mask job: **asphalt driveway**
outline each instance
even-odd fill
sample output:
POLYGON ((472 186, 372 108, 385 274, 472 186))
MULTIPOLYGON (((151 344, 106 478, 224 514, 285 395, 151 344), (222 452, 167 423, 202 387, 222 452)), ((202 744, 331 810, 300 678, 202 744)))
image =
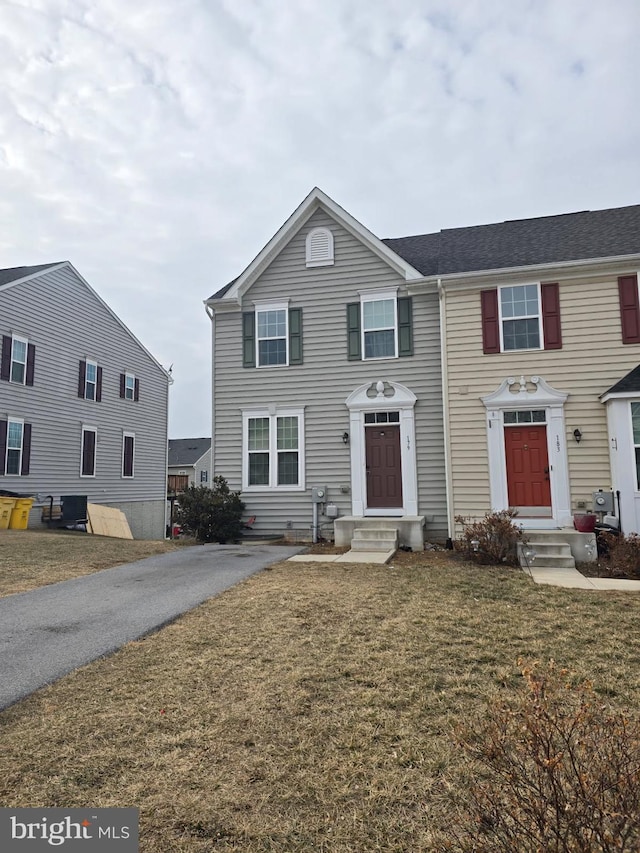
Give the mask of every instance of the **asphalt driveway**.
POLYGON ((269 545, 205 545, 188 547, 38 589, 0 599, 0 710, 75 669, 116 650, 126 643, 152 632, 187 611, 270 565, 299 552, 301 548, 269 545))

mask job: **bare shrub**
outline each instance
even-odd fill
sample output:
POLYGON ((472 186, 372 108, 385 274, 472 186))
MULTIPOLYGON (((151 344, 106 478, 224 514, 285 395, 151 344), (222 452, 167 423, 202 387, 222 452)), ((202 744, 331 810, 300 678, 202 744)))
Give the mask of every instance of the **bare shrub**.
POLYGON ((566 670, 559 669, 552 663, 544 669, 537 665, 523 667, 524 689, 520 697, 508 703, 497 699, 490 704, 486 720, 457 729, 456 739, 472 763, 467 803, 460 814, 462 830, 453 829, 440 849, 479 853, 541 853, 608 853, 640 850, 640 722, 602 703, 589 683, 576 684, 566 670))
POLYGON ((455 518, 456 522, 464 526, 460 537, 456 542, 456 549, 465 552, 467 557, 476 562, 484 564, 499 564, 518 565, 518 556, 517 549, 518 543, 524 544, 526 540, 522 529, 513 521, 517 514, 517 510, 509 509, 486 514, 484 518, 478 521, 472 521, 461 516, 455 518))
POLYGON ((599 534, 600 548, 605 552, 603 558, 606 567, 610 574, 635 579, 640 579, 640 536, 634 533, 627 536, 620 534, 615 534, 604 532, 599 534))

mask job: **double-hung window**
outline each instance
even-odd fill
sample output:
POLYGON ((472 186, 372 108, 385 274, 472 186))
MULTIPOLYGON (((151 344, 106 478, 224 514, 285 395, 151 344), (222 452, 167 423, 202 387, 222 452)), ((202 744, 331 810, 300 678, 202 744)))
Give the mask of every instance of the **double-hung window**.
POLYGON ((120 374, 120 398, 137 402, 139 400, 140 386, 139 379, 132 373, 126 372, 120 374))
POLYGON ((134 464, 135 442, 135 434, 125 432, 123 435, 122 458, 122 478, 134 478, 134 464))
POLYGON ((11 358, 10 381, 19 384, 25 384, 26 378, 27 352, 27 341, 17 337, 13 337, 12 341, 11 358))
POLYGON ((81 477, 94 477, 96 472, 96 456, 97 430, 95 427, 83 425, 82 430, 81 457, 81 477))
POLYGON ((397 288, 387 288, 382 290, 360 292, 360 301, 347 304, 347 335, 349 360, 365 360, 386 359, 413 355, 412 310, 412 297, 397 297, 397 288))
POLYGON ((304 410, 275 407, 261 409, 248 409, 243 411, 243 489, 256 490, 274 489, 295 490, 304 489, 304 410))
POLYGON ((256 338, 258 359, 257 363, 258 367, 277 366, 287 365, 289 360, 288 355, 288 308, 286 304, 256 305, 256 338))
POLYGON ((541 318, 539 284, 526 284, 514 286, 507 286, 499 288, 500 298, 500 310, 503 351, 529 349, 539 349, 541 345, 541 318))
POLYGON ((23 441, 24 435, 24 424, 22 421, 9 419, 7 425, 7 440, 6 449, 5 472, 8 475, 20 475, 22 471, 23 441))
POLYGON ((35 346, 25 338, 15 335, 3 335, 0 368, 0 380, 7 381, 17 384, 31 386, 34 382, 35 346))
POLYGON ((364 354, 364 359, 393 358, 397 357, 397 315, 396 300, 395 296, 388 298, 362 298, 362 350, 364 354))

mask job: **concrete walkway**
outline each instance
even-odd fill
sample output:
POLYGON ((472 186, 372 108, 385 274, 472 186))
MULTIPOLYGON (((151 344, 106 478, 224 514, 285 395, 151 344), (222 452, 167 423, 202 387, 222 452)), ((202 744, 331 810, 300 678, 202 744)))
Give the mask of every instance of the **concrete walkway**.
POLYGON ((27 592, 0 598, 0 710, 18 701, 41 687, 90 662, 113 652, 125 644, 154 631, 210 598, 224 591, 273 563, 286 559, 301 549, 295 546, 241 545, 210 545, 187 547, 27 592))
POLYGON ((569 588, 597 590, 631 591, 640 592, 640 581, 634 580, 610 578, 593 578, 583 575, 575 569, 567 568, 549 568, 533 566, 529 568, 524 568, 523 571, 530 576, 535 583, 569 588))

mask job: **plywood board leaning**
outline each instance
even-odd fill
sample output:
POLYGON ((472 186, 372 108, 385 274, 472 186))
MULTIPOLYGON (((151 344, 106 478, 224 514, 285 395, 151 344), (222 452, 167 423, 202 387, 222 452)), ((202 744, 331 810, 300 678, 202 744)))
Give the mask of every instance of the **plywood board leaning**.
POLYGON ((88 521, 87 530, 94 535, 110 536, 115 538, 134 539, 126 517, 122 511, 117 508, 94 504, 87 504, 87 513, 88 521))

